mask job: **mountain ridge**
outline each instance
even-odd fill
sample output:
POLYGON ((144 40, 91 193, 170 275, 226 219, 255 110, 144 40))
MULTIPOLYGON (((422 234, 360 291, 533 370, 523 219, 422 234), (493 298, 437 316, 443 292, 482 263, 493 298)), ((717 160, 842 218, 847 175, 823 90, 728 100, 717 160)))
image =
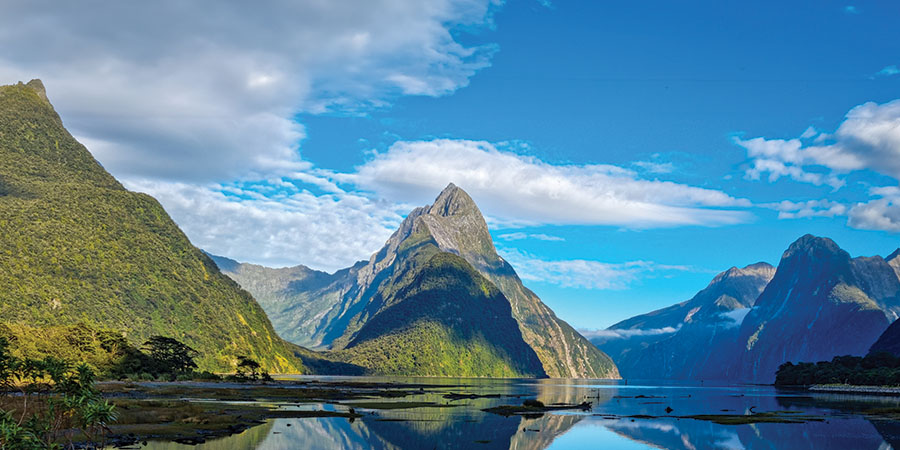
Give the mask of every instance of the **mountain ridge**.
MULTIPOLYGON (((286 301, 290 298, 304 310, 316 309, 298 323, 312 332, 310 340, 317 347, 338 351, 351 347, 357 334, 367 322, 396 300, 395 295, 408 284, 416 271, 426 263, 427 258, 410 250, 423 248, 430 252, 443 252, 457 255, 500 291, 508 301, 522 337, 536 353, 546 374, 553 377, 581 377, 598 378, 619 376, 615 366, 609 358, 546 307, 534 293, 524 287, 512 267, 497 254, 485 221, 476 204, 465 191, 451 183, 437 197, 433 204, 412 210, 382 248, 365 261, 343 270, 324 287, 315 292, 305 289, 277 294, 286 301)), ((225 272, 249 287, 235 270, 225 272)))
MULTIPOLYGON (((38 331, 55 327, 82 325, 124 331, 129 342, 138 346, 152 334, 176 338, 201 351, 197 361, 204 370, 231 371, 239 355, 251 356, 272 372, 301 372, 301 362, 275 332, 264 313, 249 294, 218 270, 213 261, 193 246, 157 201, 148 195, 128 191, 94 159, 88 150, 71 136, 53 108, 39 79, 0 88, 0 209, 4 213, 0 220, 0 316, 8 329, 38 331)), ((56 355, 56 342, 38 341, 22 334, 15 336, 17 351, 56 355)))
POLYGON ((707 352, 701 351, 716 339, 726 339, 731 335, 736 335, 740 312, 748 310, 774 274, 775 268, 768 263, 760 262, 742 268, 732 267, 716 275, 707 286, 688 300, 619 322, 608 328, 616 338, 594 339, 598 346, 611 355, 625 377, 636 378, 659 378, 688 379, 696 377, 705 365, 707 352), (657 330, 658 334, 626 336, 632 330, 657 330))

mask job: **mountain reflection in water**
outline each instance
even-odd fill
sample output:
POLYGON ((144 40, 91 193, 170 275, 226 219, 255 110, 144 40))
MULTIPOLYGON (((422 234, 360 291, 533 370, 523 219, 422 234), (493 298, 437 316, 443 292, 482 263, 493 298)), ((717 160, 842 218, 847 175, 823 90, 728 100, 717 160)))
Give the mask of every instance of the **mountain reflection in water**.
MULTIPOLYGON (((430 389, 421 394, 396 400, 402 402, 431 402, 458 406, 399 409, 355 409, 365 417, 352 421, 342 418, 274 419, 235 435, 192 446, 152 441, 146 448, 155 450, 278 449, 399 449, 416 448, 506 449, 645 448, 685 449, 721 448, 726 449, 876 449, 899 448, 900 422, 884 419, 868 420, 859 413, 868 409, 900 406, 900 399, 893 397, 853 396, 777 390, 770 386, 686 385, 630 381, 628 385, 616 381, 598 380, 437 379, 368 377, 364 379, 382 382, 442 384, 447 388, 430 389), (592 411, 556 411, 536 417, 505 417, 480 411, 493 406, 519 404, 525 398, 536 398, 547 404, 593 402, 592 411), (729 425, 675 416, 734 414, 738 415, 772 411, 788 411, 785 415, 811 417, 820 420, 801 423, 765 423, 729 425), (499 394, 503 397, 449 400, 442 397, 449 393, 488 395, 499 394)), ((341 405, 311 405, 317 409, 347 408, 352 402, 341 405)))

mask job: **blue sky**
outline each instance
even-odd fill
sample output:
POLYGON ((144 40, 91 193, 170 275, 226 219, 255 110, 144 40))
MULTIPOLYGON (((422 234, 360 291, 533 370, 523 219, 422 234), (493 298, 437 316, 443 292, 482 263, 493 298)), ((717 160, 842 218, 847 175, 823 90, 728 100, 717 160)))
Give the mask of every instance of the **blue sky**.
POLYGON ((0 25, 17 39, 0 58, 0 75, 7 83, 39 76, 70 130, 128 187, 155 195, 198 247, 241 260, 273 265, 305 264, 328 271, 343 267, 376 251, 410 208, 431 201, 449 180, 471 193, 488 218, 498 248, 549 306, 577 328, 593 329, 691 297, 719 271, 760 261, 775 263, 791 241, 806 233, 831 237, 853 255, 885 255, 900 246, 900 100, 900 17, 900 6, 891 2, 634 2, 433 0, 420 2, 368 2, 338 6, 276 1, 251 11, 238 2, 221 4, 216 16, 163 3, 143 11, 109 8, 46 8, 35 2, 15 2, 0 25), (48 37, 36 23, 50 23, 57 34, 48 37))

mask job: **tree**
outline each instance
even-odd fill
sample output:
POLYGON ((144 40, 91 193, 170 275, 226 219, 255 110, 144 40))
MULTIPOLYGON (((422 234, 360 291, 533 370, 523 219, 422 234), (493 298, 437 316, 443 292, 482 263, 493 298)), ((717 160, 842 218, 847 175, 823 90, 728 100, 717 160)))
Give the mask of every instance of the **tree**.
POLYGON ((257 381, 261 380, 270 382, 271 378, 267 371, 261 370, 261 365, 256 361, 247 356, 238 356, 238 363, 236 367, 236 372, 233 378, 239 381, 257 381))
POLYGON ((153 336, 144 343, 142 347, 149 355, 153 371, 159 374, 164 374, 169 375, 173 378, 178 375, 191 372, 198 367, 194 360, 199 354, 196 350, 172 338, 161 336, 153 336))

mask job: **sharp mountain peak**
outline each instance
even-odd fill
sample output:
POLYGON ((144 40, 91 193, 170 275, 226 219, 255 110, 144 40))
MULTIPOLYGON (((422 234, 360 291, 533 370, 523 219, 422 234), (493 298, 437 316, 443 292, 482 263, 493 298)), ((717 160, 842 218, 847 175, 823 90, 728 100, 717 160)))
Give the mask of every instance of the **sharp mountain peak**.
POLYGON ((429 207, 427 213, 445 217, 476 213, 480 216, 481 214, 472 198, 465 191, 451 182, 438 196, 433 204, 429 207))
POLYGON ((710 284, 711 285, 724 280, 736 277, 747 276, 766 276, 769 278, 774 275, 775 269, 771 264, 764 262, 759 262, 740 268, 734 266, 725 271, 720 273, 714 277, 710 284))

